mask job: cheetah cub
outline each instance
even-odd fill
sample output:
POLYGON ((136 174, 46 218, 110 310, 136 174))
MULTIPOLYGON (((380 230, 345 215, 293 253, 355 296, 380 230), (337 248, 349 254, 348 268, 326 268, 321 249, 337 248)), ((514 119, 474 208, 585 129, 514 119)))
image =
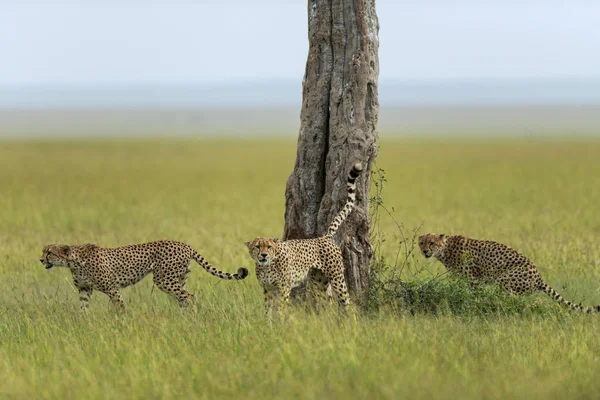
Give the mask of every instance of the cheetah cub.
POLYGON ((245 243, 251 256, 255 261, 257 277, 264 291, 265 309, 268 315, 280 300, 286 305, 289 301, 291 289, 297 286, 305 280, 310 272, 320 271, 317 275, 321 286, 326 291, 330 283, 339 303, 345 306, 349 304, 349 298, 344 273, 344 268, 341 250, 334 242, 333 237, 340 225, 351 212, 355 204, 356 180, 363 168, 362 163, 356 163, 351 170, 347 179, 347 200, 343 208, 332 221, 326 234, 318 238, 281 241, 277 239, 259 237, 250 242, 245 243))
POLYGON ((136 284, 152 271, 154 284, 161 290, 177 299, 180 306, 186 306, 194 303, 195 299, 194 295, 187 291, 185 286, 190 270, 190 263, 193 259, 212 275, 227 280, 243 280, 248 274, 248 269, 240 268, 236 274, 222 272, 211 265, 189 245, 180 242, 163 240, 149 243, 137 244, 115 248, 102 248, 92 244, 74 246, 53 244, 45 246, 40 261, 48 269, 57 266, 68 267, 72 274, 74 283, 79 291, 81 310, 87 310, 92 290, 98 290, 108 295, 112 303, 124 310, 125 306, 119 289, 136 284))
POLYGON ((478 281, 498 284, 508 291, 517 294, 528 294, 538 291, 543 291, 560 304, 569 308, 589 313, 600 312, 600 306, 586 308, 566 300, 546 283, 542 279, 535 265, 530 260, 513 249, 497 242, 471 239, 461 236, 447 236, 443 234, 430 233, 419 237, 419 247, 423 254, 427 258, 433 257, 438 259, 446 268, 450 272, 466 277, 471 281, 478 281))

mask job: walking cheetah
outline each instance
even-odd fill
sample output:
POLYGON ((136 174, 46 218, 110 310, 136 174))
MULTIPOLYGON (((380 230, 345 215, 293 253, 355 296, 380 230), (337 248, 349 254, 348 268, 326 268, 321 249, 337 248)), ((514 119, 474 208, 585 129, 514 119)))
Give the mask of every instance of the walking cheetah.
POLYGON ((274 238, 257 237, 251 242, 245 242, 251 257, 256 261, 256 275, 264 290, 265 308, 267 314, 274 308, 277 302, 281 301, 286 305, 289 301, 291 290, 305 280, 308 274, 317 270, 321 272, 317 278, 325 291, 330 283, 339 303, 345 306, 349 304, 349 299, 344 274, 344 268, 341 250, 334 242, 333 237, 341 223, 345 220, 352 210, 355 204, 356 180, 363 168, 362 163, 356 163, 351 170, 347 178, 348 194, 347 200, 343 208, 332 221, 326 234, 317 238, 280 241, 274 238))
POLYGON ((566 300, 546 283, 542 279, 535 265, 529 259, 503 244, 491 241, 476 240, 460 236, 447 236, 443 234, 430 233, 419 237, 419 247, 426 258, 435 257, 445 266, 448 271, 467 277, 470 281, 479 281, 498 284, 510 292, 517 294, 526 294, 538 291, 543 291, 559 303, 569 308, 586 312, 600 312, 600 306, 586 308, 566 300))
POLYGON ((240 268, 236 274, 222 272, 211 265, 189 245, 180 242, 163 240, 149 243, 137 244, 115 248, 102 248, 92 244, 87 244, 74 246, 53 244, 45 246, 40 261, 48 269, 57 266, 68 267, 71 271, 74 283, 79 290, 81 310, 87 310, 92 290, 98 290, 108 295, 112 303, 124 310, 125 306, 119 289, 136 284, 152 271, 154 282, 159 289, 170 295, 174 296, 182 307, 191 304, 195 301, 195 296, 186 290, 185 285, 190 269, 190 261, 193 259, 214 276, 228 280, 243 280, 248 274, 248 269, 240 268))

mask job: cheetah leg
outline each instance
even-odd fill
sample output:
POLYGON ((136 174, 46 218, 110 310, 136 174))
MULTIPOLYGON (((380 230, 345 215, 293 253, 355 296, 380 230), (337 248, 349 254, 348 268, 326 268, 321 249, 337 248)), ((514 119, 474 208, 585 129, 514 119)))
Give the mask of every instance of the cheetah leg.
POLYGON ((272 315, 274 311, 276 298, 277 296, 276 290, 270 289, 272 290, 263 289, 264 298, 265 306, 265 315, 268 317, 272 317, 272 315))
POLYGON ((182 308, 190 306, 194 306, 196 303, 196 297, 185 288, 184 287, 180 287, 180 291, 179 295, 177 299, 179 304, 182 308))
POLYGON ((185 289, 182 290, 186 290, 187 294, 186 306, 187 305, 193 306, 197 304, 196 300, 196 296, 190 292, 185 289))
POLYGON ((284 306, 285 306, 289 305, 290 301, 291 291, 291 286, 287 285, 283 287, 282 287, 280 291, 280 295, 279 297, 280 303, 284 306))
POLYGON ((185 287, 190 271, 191 273, 190 263, 188 262, 185 266, 185 268, 180 277, 180 290, 182 294, 184 299, 184 303, 182 304, 181 300, 178 299, 180 306, 184 307, 187 306, 194 306, 196 303, 196 299, 195 295, 188 291, 185 287))
POLYGON ((291 286, 287 285, 282 287, 281 286, 274 288, 264 290, 265 305, 265 309, 267 317, 277 316, 282 309, 289 304, 291 292, 291 286))
POLYGON ((341 305, 346 306, 350 304, 349 297, 346 284, 343 273, 340 273, 340 276, 335 277, 331 278, 331 283, 333 290, 336 294, 338 299, 338 303, 341 305))
POLYGON ((338 248, 337 251, 333 253, 332 258, 323 261, 324 266, 322 270, 325 275, 328 279, 332 289, 335 293, 338 300, 338 304, 344 306, 348 306, 350 303, 346 282, 345 282, 343 261, 341 252, 338 248))
POLYGON ((513 291, 512 284, 510 274, 504 273, 499 276, 497 280, 497 283, 503 288, 505 293, 513 294, 517 294, 513 291))
POLYGON ((186 290, 179 281, 169 282, 165 282, 165 278, 159 275, 154 275, 153 280, 158 289, 164 292, 173 297, 177 300, 180 307, 186 307, 194 304, 195 300, 195 296, 186 290))
POLYGON ((195 304, 195 296, 185 289, 178 284, 174 284, 169 288, 163 288, 158 285, 159 289, 172 296, 177 300, 180 307, 184 308, 191 305, 195 304))
POLYGON ((500 273, 496 281, 503 288, 505 293, 511 294, 515 295, 522 294, 522 292, 519 288, 518 279, 515 279, 514 273, 518 273, 518 270, 523 267, 517 266, 510 269, 505 270, 500 273))
POLYGON ((528 266, 517 266, 503 273, 499 278, 499 282, 508 292, 516 295, 529 294, 533 293, 537 290, 539 290, 541 279, 536 269, 528 266))
POLYGON ((481 273, 478 267, 475 263, 471 261, 464 260, 460 267, 454 270, 455 274, 466 281, 471 289, 475 289, 480 286, 485 282, 481 278, 481 273))
POLYGON ((329 280, 331 286, 337 297, 338 301, 340 305, 346 306, 350 304, 348 292, 347 287, 344 276, 343 262, 340 255, 338 262, 334 263, 336 264, 330 268, 325 269, 323 271, 329 280))
POLYGON ((316 311, 318 311, 320 305, 331 301, 332 297, 331 287, 328 279, 324 273, 318 269, 314 268, 309 271, 309 276, 307 284, 307 291, 310 307, 316 311))
POLYGON ((89 308, 89 303, 91 295, 93 291, 91 288, 81 288, 79 289, 80 311, 84 312, 88 310, 89 308))
POLYGON ((109 296, 111 304, 115 305, 120 311, 125 311, 125 305, 122 296, 120 292, 117 288, 115 288, 108 291, 107 294, 109 296))

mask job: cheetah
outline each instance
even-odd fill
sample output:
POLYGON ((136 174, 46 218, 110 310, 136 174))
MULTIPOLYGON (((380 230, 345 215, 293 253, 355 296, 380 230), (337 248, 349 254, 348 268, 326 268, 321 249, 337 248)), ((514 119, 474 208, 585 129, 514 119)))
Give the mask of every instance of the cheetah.
POLYGON ((450 272, 466 277, 472 282, 481 282, 498 284, 508 291, 515 294, 529 294, 542 290, 560 304, 570 309, 587 312, 587 313, 600 312, 600 305, 586 308, 566 300, 547 284, 543 280, 533 262, 513 249, 505 245, 492 241, 471 239, 461 236, 447 236, 443 234, 430 233, 419 237, 419 246, 421 251, 426 258, 434 257, 438 259, 446 268, 450 272))
POLYGON ((351 212, 355 204, 356 181, 363 168, 362 163, 355 163, 347 178, 347 199, 343 208, 336 216, 330 224, 326 234, 318 238, 290 240, 281 241, 275 238, 256 237, 253 241, 245 243, 251 256, 255 262, 257 278, 263 288, 265 304, 265 310, 267 314, 274 310, 276 304, 280 301, 288 305, 292 287, 296 287, 304 281, 310 272, 312 278, 322 282, 318 282, 326 292, 330 284, 337 297, 338 303, 344 306, 349 305, 349 298, 344 273, 344 268, 341 250, 334 242, 333 237, 340 225, 351 212))
POLYGON ((104 248, 89 244, 71 246, 54 244, 45 246, 40 261, 47 270, 55 266, 68 267, 72 274, 74 284, 79 291, 80 309, 85 312, 89 307, 89 303, 93 290, 97 290, 108 295, 112 304, 124 311, 125 306, 119 289, 138 283, 152 271, 154 284, 161 290, 177 299, 179 305, 183 307, 195 303, 195 296, 186 290, 185 286, 190 270, 190 263, 193 259, 212 275, 227 280, 241 280, 247 277, 248 269, 240 268, 236 274, 223 272, 210 265, 203 257, 187 244, 174 241, 164 240, 142 244, 136 244, 115 248, 104 248))

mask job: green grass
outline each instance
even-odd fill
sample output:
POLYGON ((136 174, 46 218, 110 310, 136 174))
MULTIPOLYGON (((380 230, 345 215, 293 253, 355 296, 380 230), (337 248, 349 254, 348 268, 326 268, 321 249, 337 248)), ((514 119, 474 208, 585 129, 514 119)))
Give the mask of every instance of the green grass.
MULTIPOLYGON (((184 240, 217 266, 230 272, 252 264, 242 243, 256 236, 282 234, 285 184, 295 160, 295 142, 256 139, 244 141, 88 141, 2 142, 0 150, 0 398, 128 398, 134 397, 251 398, 398 398, 425 399, 594 398, 600 393, 600 316, 565 312, 542 294, 514 300, 523 306, 523 313, 481 312, 469 302, 459 304, 461 312, 428 312, 427 307, 413 316, 389 306, 371 313, 340 316, 334 308, 315 316, 294 309, 286 320, 270 324, 263 317, 261 291, 253 273, 244 283, 218 281, 196 265, 187 283, 198 299, 198 312, 181 312, 174 301, 153 287, 150 278, 123 292, 128 311, 122 317, 110 311, 106 295, 94 293, 89 315, 79 315, 77 295, 67 269, 44 270, 38 260, 44 243, 95 243, 105 247, 165 238, 184 240)), ((600 141, 549 140, 383 140, 377 165, 385 170, 384 204, 402 224, 405 236, 422 225, 421 232, 435 231, 500 241, 520 250, 537 264, 545 280, 570 300, 600 304, 600 141)), ((378 253, 390 268, 405 261, 403 252, 395 258, 402 237, 394 221, 383 213, 379 226, 386 238, 378 253)), ((444 271, 442 265, 413 253, 399 276, 427 280, 444 271)))

